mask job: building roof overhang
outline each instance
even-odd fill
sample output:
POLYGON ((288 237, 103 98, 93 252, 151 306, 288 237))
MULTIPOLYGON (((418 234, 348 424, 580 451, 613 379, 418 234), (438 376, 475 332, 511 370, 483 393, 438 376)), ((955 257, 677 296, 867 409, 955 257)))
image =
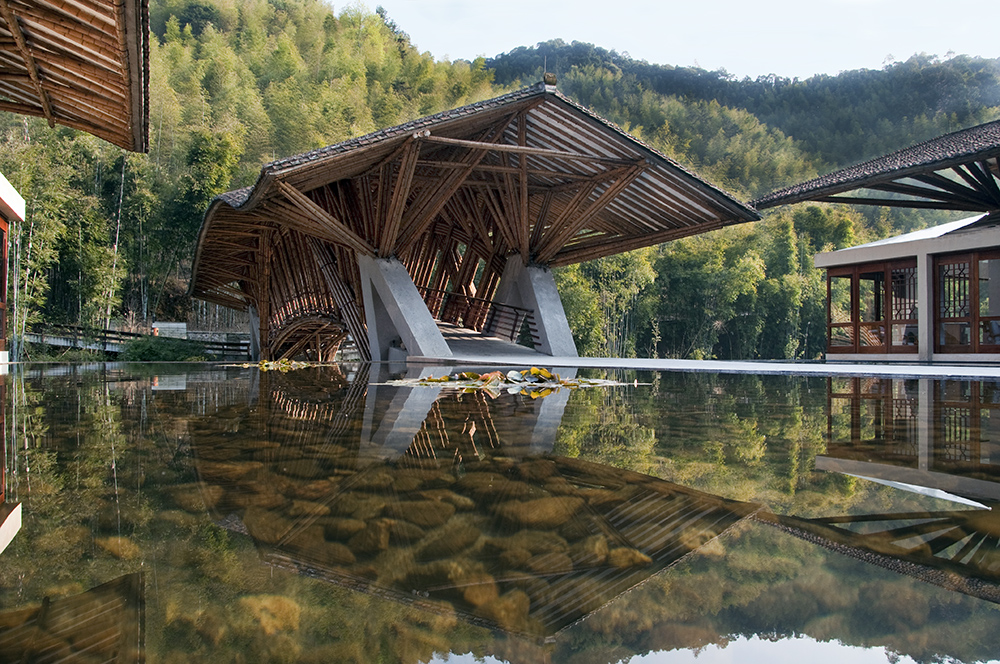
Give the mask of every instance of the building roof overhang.
POLYGON ((994 121, 948 134, 772 193, 753 201, 757 210, 807 201, 982 212, 1000 211, 1000 169, 996 160, 1000 155, 1000 121, 994 121), (864 194, 845 195, 860 190, 867 190, 864 194))
POLYGON ((143 152, 148 151, 148 113, 149 45, 148 0, 124 0, 120 2, 103 2, 95 0, 0 0, 0 110, 46 118, 51 126, 60 125, 84 131, 130 151, 143 152))

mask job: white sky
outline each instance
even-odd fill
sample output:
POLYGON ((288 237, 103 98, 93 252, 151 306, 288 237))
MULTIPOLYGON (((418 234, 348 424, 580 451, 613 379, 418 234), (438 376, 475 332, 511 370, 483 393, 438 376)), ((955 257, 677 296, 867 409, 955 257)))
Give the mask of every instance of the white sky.
POLYGON ((917 52, 945 57, 949 52, 1000 58, 1000 40, 995 39, 995 28, 1000 22, 1000 2, 961 0, 614 0, 601 2, 590 0, 363 0, 372 10, 380 4, 421 51, 428 51, 437 59, 472 59, 480 55, 488 57, 551 39, 587 42, 652 63, 726 70, 740 78, 771 74, 803 78, 819 73, 835 75, 841 71, 864 68, 878 69, 891 60, 904 60, 917 52))

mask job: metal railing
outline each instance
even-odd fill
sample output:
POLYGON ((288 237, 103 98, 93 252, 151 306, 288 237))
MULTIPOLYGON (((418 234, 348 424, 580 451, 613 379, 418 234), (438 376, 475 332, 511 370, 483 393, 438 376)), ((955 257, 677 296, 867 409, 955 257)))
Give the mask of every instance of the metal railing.
POLYGON ((533 311, 531 310, 495 302, 482 298, 428 288, 420 288, 419 290, 433 318, 437 320, 480 332, 485 335, 494 336, 517 342, 521 334, 522 328, 527 321, 530 329, 534 331, 533 311))
MULTIPOLYGON (((68 325, 34 326, 26 335, 27 342, 116 353, 122 351, 125 345, 134 340, 156 335, 102 329, 86 328, 68 325)), ((189 342, 204 348, 206 354, 218 357, 247 357, 249 350, 249 341, 201 341, 193 340, 189 342)))

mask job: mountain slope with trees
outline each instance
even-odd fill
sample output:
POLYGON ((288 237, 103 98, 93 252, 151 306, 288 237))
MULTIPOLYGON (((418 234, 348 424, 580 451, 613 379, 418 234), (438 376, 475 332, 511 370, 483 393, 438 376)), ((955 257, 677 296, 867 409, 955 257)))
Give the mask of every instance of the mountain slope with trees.
MULTIPOLYGON (((36 321, 102 327, 114 320, 139 329, 151 321, 195 318, 196 324, 233 325, 232 315, 184 297, 198 230, 209 201, 221 192, 253 183, 263 163, 498 94, 540 79, 544 62, 559 75, 559 89, 745 201, 856 160, 1000 116, 1000 62, 958 55, 945 61, 921 55, 878 71, 859 71, 798 81, 769 76, 739 81, 721 72, 646 63, 589 44, 552 42, 517 49, 491 59, 444 61, 418 51, 386 12, 351 4, 336 12, 321 0, 153 0, 151 4, 150 154, 127 154, 93 137, 13 115, 0 114, 0 168, 27 200, 27 220, 11 229, 9 296, 12 339, 36 321)), ((775 211, 762 222, 560 270, 558 277, 581 353, 699 357, 814 357, 823 347, 821 275, 811 267, 811 253, 939 222, 940 215, 815 206, 775 211)))

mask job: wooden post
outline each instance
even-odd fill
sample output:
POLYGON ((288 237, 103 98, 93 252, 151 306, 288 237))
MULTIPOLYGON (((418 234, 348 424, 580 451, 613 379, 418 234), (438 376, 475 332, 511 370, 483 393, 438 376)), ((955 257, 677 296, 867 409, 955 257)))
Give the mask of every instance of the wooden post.
POLYGON ((272 360, 272 351, 269 337, 271 312, 270 299, 271 257, 272 250, 271 239, 273 234, 269 230, 261 233, 260 244, 257 254, 258 262, 258 305, 261 352, 261 359, 267 361, 272 360))

